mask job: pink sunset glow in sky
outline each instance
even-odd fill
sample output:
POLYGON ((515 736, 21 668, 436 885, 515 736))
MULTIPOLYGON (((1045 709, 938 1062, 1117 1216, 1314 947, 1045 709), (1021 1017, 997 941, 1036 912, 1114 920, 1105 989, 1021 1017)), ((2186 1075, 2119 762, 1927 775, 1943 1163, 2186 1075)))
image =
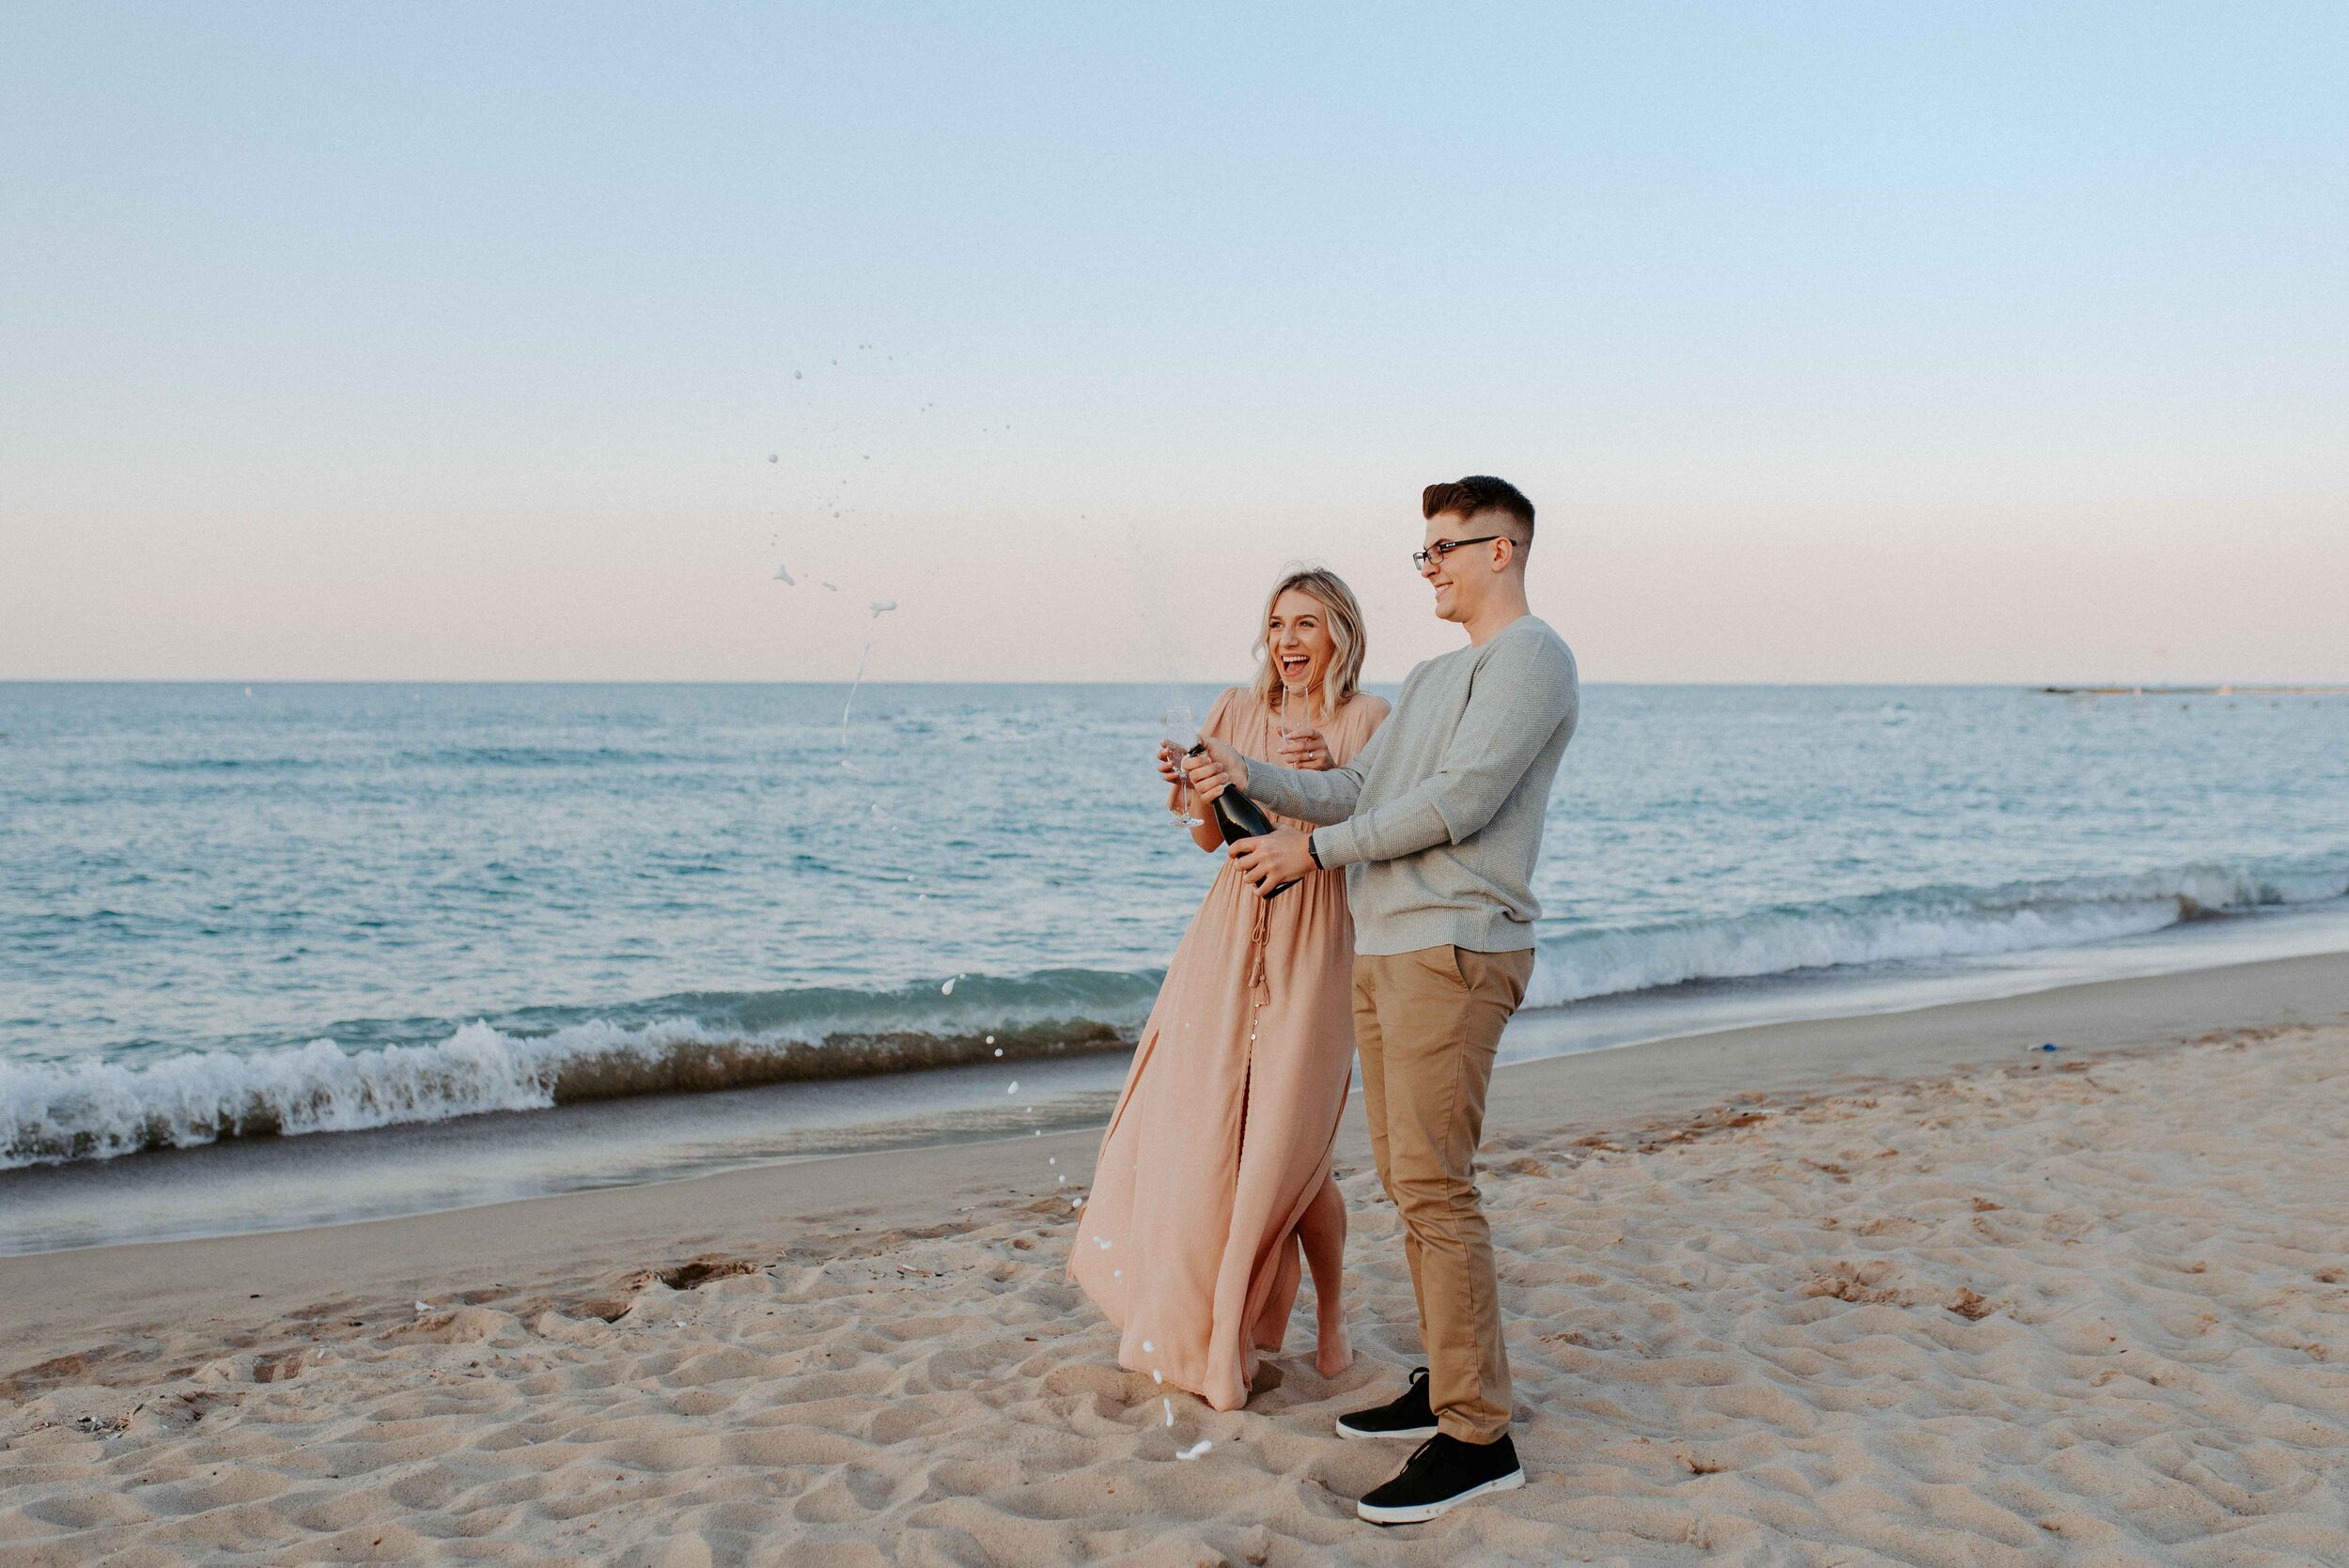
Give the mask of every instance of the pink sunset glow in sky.
POLYGON ((1543 508, 1532 593, 1598 681, 2285 681, 2348 680, 2349 118, 2337 86, 2349 17, 2334 7, 1641 7, 1358 12, 1341 37, 1301 9, 1024 8, 285 9, 38 5, 13 12, 0 66, 0 130, 19 155, 0 228, 0 678, 846 679, 871 636, 870 679, 1218 679, 1241 672, 1265 582, 1292 557, 1330 564, 1362 594, 1377 679, 1455 644, 1408 568, 1422 485, 1476 471, 1510 476, 1543 508))

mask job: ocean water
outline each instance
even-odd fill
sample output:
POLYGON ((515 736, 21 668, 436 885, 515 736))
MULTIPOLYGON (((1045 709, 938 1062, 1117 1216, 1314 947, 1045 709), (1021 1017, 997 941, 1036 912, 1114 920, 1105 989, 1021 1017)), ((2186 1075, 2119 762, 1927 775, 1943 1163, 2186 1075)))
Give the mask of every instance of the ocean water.
MULTIPOLYGON (((1164 810, 1150 757, 1165 706, 1208 706, 1210 686, 866 686, 848 706, 842 686, 0 685, 0 1170, 59 1166, 271 1134, 324 1134, 768 1083, 822 1104, 824 1080, 894 1074, 948 1094, 949 1067, 1070 1059, 1129 1040, 1213 868, 1164 810)), ((2327 910, 2349 893, 2349 698, 2317 696, 2064 697, 2008 689, 1598 687, 1585 688, 1582 724, 1557 783, 1537 887, 1546 909, 1529 1009, 1563 1011, 1645 995, 1735 994, 1791 976, 1883 978, 2168 934, 2166 953, 2263 917, 2327 910)))

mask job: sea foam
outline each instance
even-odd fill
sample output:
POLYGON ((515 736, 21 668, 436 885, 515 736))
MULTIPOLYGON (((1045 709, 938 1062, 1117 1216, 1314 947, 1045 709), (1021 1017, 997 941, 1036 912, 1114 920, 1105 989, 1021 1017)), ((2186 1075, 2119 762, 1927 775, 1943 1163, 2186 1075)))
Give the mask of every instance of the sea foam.
POLYGON ((938 1019, 917 1028, 800 1027, 754 1034, 684 1017, 630 1025, 596 1018, 539 1034, 511 1032, 478 1020, 464 1023, 437 1043, 346 1050, 329 1037, 270 1050, 185 1052, 137 1066, 117 1063, 0 1063, 0 1169, 119 1156, 147 1149, 195 1146, 224 1139, 347 1131, 589 1101, 945 1067, 1003 1057, 1031 1059, 1130 1044, 1136 1009, 1120 1017, 998 1020, 991 1034, 938 1019))

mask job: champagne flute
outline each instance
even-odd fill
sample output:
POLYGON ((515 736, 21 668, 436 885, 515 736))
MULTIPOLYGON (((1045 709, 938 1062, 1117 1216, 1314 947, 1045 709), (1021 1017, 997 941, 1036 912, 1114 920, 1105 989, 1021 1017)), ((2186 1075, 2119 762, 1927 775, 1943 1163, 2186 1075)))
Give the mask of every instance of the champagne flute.
MULTIPOLYGON (((1176 706, 1166 708, 1161 716, 1161 737, 1175 747, 1178 752, 1188 753, 1199 742, 1198 724, 1192 710, 1188 706, 1176 706)), ((1179 760, 1177 766, 1178 780, 1176 803, 1172 809, 1187 828, 1200 826, 1202 820, 1194 815, 1192 790, 1179 760)))
POLYGON ((1290 691, 1284 681, 1282 686, 1280 705, 1275 722, 1276 750, 1279 754, 1280 767, 1299 768, 1309 766, 1291 752, 1291 748, 1300 736, 1312 730, 1313 724, 1310 696, 1302 702, 1300 721, 1292 722, 1289 708, 1290 691))

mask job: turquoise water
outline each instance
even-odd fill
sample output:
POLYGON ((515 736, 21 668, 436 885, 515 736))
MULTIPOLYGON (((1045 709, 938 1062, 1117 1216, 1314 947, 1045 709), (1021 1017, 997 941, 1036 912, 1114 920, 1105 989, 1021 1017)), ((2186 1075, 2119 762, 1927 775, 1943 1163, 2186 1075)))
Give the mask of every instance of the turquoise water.
MULTIPOLYGON (((867 686, 845 723, 840 686, 0 685, 0 1167, 68 1162, 257 1132, 330 1132, 694 1089, 1044 1056, 1128 1036, 1213 869, 1167 814, 1149 761, 1164 706, 1207 706, 1212 687, 867 686)), ((1537 889, 1546 909, 1530 1006, 1809 972, 1875 973, 2110 942, 2228 914, 2318 906, 2349 894, 2349 700, 2318 696, 2075 699, 2004 689, 1594 687, 1557 784, 1537 889)))

